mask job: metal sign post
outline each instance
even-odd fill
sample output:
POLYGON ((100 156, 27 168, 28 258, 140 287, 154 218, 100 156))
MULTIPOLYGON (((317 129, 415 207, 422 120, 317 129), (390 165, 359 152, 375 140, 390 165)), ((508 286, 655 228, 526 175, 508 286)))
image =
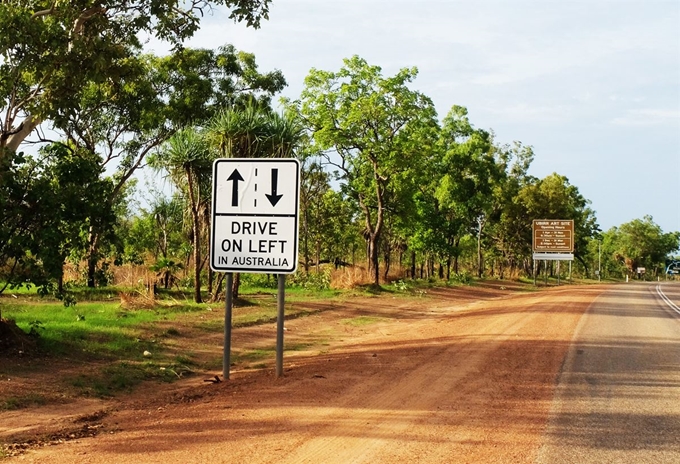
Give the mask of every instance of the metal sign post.
POLYGON ((277 304, 277 331, 276 354, 276 376, 279 377, 283 376, 283 372, 284 324, 284 311, 285 289, 285 274, 278 274, 278 281, 277 304))
POLYGON ((298 261, 298 228, 300 176, 300 162, 296 159, 258 159, 228 158, 216 160, 213 164, 212 220, 210 250, 210 266, 215 271, 227 272, 227 286, 225 296, 225 313, 223 371, 224 378, 229 379, 230 362, 233 272, 278 274, 277 357, 276 376, 283 375, 283 335, 285 274, 296 272, 298 261))
POLYGON ((232 318, 233 296, 233 273, 227 273, 226 278, 225 301, 225 311, 223 357, 223 378, 227 381, 230 377, 230 360, 231 338, 232 318))

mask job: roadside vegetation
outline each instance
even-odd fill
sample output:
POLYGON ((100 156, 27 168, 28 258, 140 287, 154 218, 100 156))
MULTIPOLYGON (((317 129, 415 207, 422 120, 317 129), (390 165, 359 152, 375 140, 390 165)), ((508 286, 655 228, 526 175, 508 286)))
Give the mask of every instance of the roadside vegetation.
MULTIPOLYGON (((0 2, 0 30, 14 32, 0 37, 0 98, 0 326, 3 348, 11 335, 25 338, 9 347, 15 357, 34 349, 54 357, 101 362, 104 369, 72 381, 87 394, 104 395, 129 388, 144 378, 175 379, 202 367, 173 343, 184 335, 172 323, 180 320, 211 334, 219 328, 225 278, 208 267, 213 160, 226 157, 297 157, 302 165, 299 211, 299 271, 288 278, 288 301, 326 302, 358 292, 369 295, 389 292, 423 298, 432 285, 472 285, 480 279, 550 282, 573 279, 659 279, 680 245, 680 232, 665 232, 648 216, 602 232, 589 200, 559 172, 538 179, 528 172, 537 154, 529 144, 497 140, 492 129, 476 127, 464 106, 453 105, 446 115, 437 115, 433 100, 413 87, 419 70, 407 66, 391 76, 359 56, 348 57, 336 70, 310 69, 299 98, 272 104, 287 82, 279 70, 260 70, 254 55, 227 44, 208 50, 180 46, 198 29, 204 8, 229 8, 231 18, 256 28, 267 17, 269 1, 238 0, 189 2, 157 0, 121 2, 116 8, 83 8, 79 2, 0 2), (532 260, 532 219, 574 220, 574 267, 532 260), (139 37, 150 34, 174 46, 168 56, 145 54, 139 37)), ((266 275, 236 275, 232 290, 240 307, 233 323, 238 326, 274 320, 276 279, 266 275)), ((38 403, 38 398, 13 399, 4 406, 38 403)), ((236 355, 256 361, 262 352, 236 355)))

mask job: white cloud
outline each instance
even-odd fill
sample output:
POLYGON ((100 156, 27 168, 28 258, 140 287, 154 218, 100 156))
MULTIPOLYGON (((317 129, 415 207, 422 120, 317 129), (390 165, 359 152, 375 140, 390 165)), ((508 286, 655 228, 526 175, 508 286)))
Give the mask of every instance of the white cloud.
POLYGON ((632 110, 628 110, 624 116, 616 117, 610 121, 611 124, 619 126, 645 126, 676 125, 680 130, 680 110, 676 109, 666 110, 668 109, 636 109, 632 110))

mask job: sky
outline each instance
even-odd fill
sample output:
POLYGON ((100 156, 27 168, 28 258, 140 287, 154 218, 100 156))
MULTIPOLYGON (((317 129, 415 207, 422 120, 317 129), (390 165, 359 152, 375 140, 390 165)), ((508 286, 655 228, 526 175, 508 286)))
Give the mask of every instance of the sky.
MULTIPOLYGON (((229 21, 226 10, 216 9, 205 14, 200 31, 186 45, 198 48, 215 48, 226 43, 255 54, 260 71, 281 70, 289 84, 281 96, 298 99, 310 68, 339 71, 343 59, 356 55, 381 68, 386 77, 405 67, 418 67, 419 74, 411 86, 432 98, 441 120, 454 104, 467 107, 473 126, 494 132, 497 144, 517 142, 534 147, 535 159, 529 172, 540 179, 554 172, 567 177, 592 204, 602 231, 650 214, 664 232, 680 231, 680 1, 650 0, 620 1, 609 0, 569 1, 481 0, 272 0, 269 18, 257 31, 229 21)), ((146 49, 162 54, 166 51, 160 43, 149 41, 146 49)))

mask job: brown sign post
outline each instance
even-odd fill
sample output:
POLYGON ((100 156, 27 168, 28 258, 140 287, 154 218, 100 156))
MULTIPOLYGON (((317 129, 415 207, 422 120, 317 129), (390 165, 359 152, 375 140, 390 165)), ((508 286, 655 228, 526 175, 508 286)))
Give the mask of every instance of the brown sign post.
POLYGON ((533 253, 573 253, 574 249, 574 220, 533 220, 532 227, 533 234, 532 235, 533 253))

